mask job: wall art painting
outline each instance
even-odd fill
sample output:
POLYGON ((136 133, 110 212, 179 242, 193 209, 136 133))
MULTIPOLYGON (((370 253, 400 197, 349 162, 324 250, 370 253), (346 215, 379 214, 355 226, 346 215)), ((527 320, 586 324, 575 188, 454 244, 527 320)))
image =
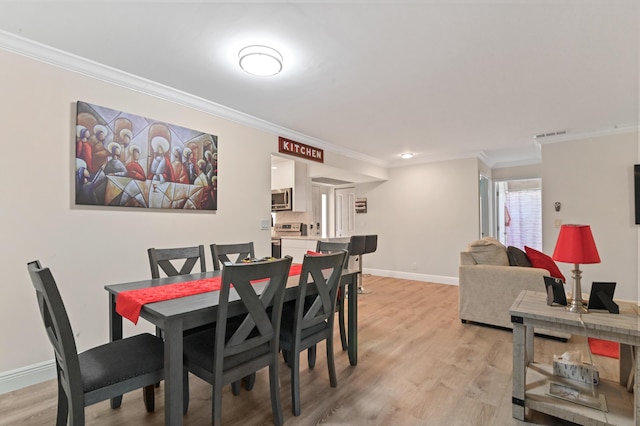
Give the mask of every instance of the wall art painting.
POLYGON ((217 136, 89 103, 77 101, 77 109, 75 151, 75 186, 76 204, 84 205, 171 209, 217 210, 217 177, 218 145, 217 136))

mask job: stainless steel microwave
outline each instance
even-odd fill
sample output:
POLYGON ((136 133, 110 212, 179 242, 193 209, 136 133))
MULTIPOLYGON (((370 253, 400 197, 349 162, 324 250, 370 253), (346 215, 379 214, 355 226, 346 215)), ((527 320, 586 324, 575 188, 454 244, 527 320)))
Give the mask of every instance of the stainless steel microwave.
POLYGON ((271 205, 271 211, 288 211, 292 210, 292 203, 293 201, 292 196, 293 188, 283 188, 285 189, 272 190, 271 205))

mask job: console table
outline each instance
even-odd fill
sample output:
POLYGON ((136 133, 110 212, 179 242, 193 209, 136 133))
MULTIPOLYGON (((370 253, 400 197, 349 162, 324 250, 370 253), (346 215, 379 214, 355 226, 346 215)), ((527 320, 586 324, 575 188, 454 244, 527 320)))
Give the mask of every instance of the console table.
POLYGON ((523 290, 516 299, 510 310, 513 327, 513 373, 512 414, 515 419, 525 420, 525 409, 528 408, 583 425, 636 425, 640 424, 640 318, 638 304, 628 303, 619 303, 620 314, 611 314, 599 311, 581 315, 569 312, 561 306, 547 306, 545 293, 523 290), (596 391, 605 396, 609 412, 605 415, 602 411, 547 395, 550 381, 566 384, 578 389, 587 394, 591 394, 591 385, 553 375, 553 366, 534 362, 534 328, 542 328, 613 341, 621 342, 620 381, 600 380, 600 384, 596 386, 596 391), (630 379, 630 369, 635 377, 633 393, 627 391, 627 384, 630 379), (635 351, 635 359, 631 354, 635 351))

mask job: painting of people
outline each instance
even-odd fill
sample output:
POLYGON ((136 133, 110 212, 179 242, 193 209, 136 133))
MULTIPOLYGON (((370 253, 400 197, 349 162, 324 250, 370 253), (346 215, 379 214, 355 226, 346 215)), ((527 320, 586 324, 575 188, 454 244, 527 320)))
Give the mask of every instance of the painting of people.
POLYGON ((75 135, 75 188, 76 204, 84 205, 171 209, 217 210, 217 178, 218 144, 217 136, 92 104, 78 100, 75 135))

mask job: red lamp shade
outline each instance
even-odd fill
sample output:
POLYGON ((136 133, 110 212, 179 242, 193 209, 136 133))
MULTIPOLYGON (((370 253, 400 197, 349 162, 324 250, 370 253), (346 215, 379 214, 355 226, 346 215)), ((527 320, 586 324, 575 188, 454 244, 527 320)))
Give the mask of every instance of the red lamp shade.
POLYGON ((600 258, 589 225, 582 225, 569 224, 562 225, 559 234, 555 249, 552 258, 557 261, 566 263, 581 264, 587 264, 600 263, 600 258))

